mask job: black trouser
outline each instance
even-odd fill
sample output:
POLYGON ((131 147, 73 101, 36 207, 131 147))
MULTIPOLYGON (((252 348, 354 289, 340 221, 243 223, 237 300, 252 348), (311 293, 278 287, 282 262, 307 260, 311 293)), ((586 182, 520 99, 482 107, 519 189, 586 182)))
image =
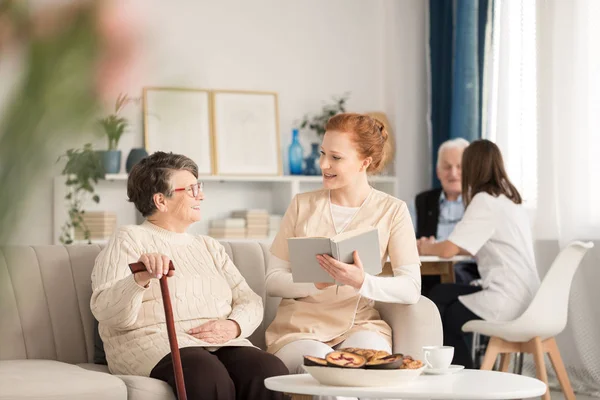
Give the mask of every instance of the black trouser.
POLYGON ((481 278, 480 273, 479 275, 477 264, 472 261, 462 261, 454 264, 453 268, 455 276, 455 282, 461 284, 469 284, 473 281, 481 278))
POLYGON ((454 346, 454 364, 463 365, 467 368, 473 368, 473 362, 470 349, 467 345, 466 339, 466 335, 461 328, 467 321, 482 319, 463 305, 458 299, 459 296, 474 293, 482 290, 481 287, 473 286, 462 284, 441 284, 434 287, 430 292, 428 297, 437 305, 441 316, 443 327, 444 345, 450 346, 454 346))
MULTIPOLYGON (((252 347, 223 347, 212 353, 201 347, 187 347, 180 350, 187 396, 188 400, 263 400, 278 400, 286 398, 283 393, 269 391, 264 384, 264 379, 269 377, 288 374, 288 370, 281 360, 273 355, 252 347)), ((176 393, 176 386, 171 355, 170 352, 151 370, 150 377, 166 381, 176 393)))

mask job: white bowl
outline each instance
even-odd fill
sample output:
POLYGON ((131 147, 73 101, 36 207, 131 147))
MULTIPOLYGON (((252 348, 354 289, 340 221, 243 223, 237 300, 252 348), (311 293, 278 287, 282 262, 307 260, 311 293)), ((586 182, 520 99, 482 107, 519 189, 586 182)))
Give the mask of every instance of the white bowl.
POLYGON ((330 367, 312 366, 303 366, 306 371, 322 385, 335 386, 366 387, 381 387, 398 386, 417 379, 421 374, 425 368, 413 369, 359 369, 330 367))

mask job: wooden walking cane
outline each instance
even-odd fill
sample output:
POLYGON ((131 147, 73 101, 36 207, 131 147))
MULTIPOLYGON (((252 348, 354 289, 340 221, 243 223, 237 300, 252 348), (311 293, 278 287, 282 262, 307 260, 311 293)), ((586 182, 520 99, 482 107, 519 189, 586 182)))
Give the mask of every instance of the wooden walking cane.
MULTIPOLYGON (((183 373, 179 349, 175 329, 170 295, 167 280, 167 276, 163 275, 160 280, 160 286, 165 313, 168 335, 173 363, 174 374, 176 383, 176 388, 178 400, 187 400, 183 373)), ((146 266, 141 262, 137 262, 128 265, 133 274, 141 272, 147 271, 146 266)), ((175 270, 172 261, 171 261, 169 265, 169 270, 175 270)))

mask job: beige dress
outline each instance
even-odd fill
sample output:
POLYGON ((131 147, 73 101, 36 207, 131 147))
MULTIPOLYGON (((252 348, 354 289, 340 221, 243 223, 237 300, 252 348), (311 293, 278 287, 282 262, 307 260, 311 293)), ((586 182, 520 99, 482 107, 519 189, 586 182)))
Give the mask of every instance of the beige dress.
MULTIPOLYGON (((266 332, 266 340, 269 352, 274 353, 287 344, 298 340, 307 339, 317 340, 332 346, 339 344, 354 332, 365 330, 375 331, 387 338, 391 346, 391 328, 382 320, 371 299, 361 296, 361 292, 349 286, 340 286, 337 294, 334 286, 302 298, 282 300, 274 320, 266 332)), ((394 276, 398 277, 398 290, 405 292, 398 295, 399 302, 412 303, 419 297, 421 284, 419 267, 420 263, 414 232, 408 209, 404 202, 385 193, 372 189, 371 193, 346 227, 345 231, 365 227, 378 227, 381 259, 382 266, 389 255, 394 276)), ((323 236, 331 237, 336 234, 330 206, 329 190, 324 189, 297 195, 290 205, 282 221, 280 229, 271 248, 271 253, 280 260, 289 261, 287 239, 292 237, 323 236)))

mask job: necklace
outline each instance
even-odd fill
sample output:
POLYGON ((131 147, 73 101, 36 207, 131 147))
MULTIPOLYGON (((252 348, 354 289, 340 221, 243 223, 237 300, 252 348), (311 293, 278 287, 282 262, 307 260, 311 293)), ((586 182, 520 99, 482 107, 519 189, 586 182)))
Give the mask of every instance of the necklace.
MULTIPOLYGON (((329 205, 331 218, 334 225, 334 230, 338 233, 342 233, 346 228, 354 219, 356 215, 362 208, 367 202, 371 195, 373 191, 373 189, 371 186, 369 193, 365 199, 361 204, 354 212, 351 217, 347 220, 343 227, 338 232, 335 226, 335 221, 333 209, 333 205, 331 201, 331 191, 330 189, 328 193, 329 197, 329 205)), ((344 206, 339 206, 342 207, 344 206)))

